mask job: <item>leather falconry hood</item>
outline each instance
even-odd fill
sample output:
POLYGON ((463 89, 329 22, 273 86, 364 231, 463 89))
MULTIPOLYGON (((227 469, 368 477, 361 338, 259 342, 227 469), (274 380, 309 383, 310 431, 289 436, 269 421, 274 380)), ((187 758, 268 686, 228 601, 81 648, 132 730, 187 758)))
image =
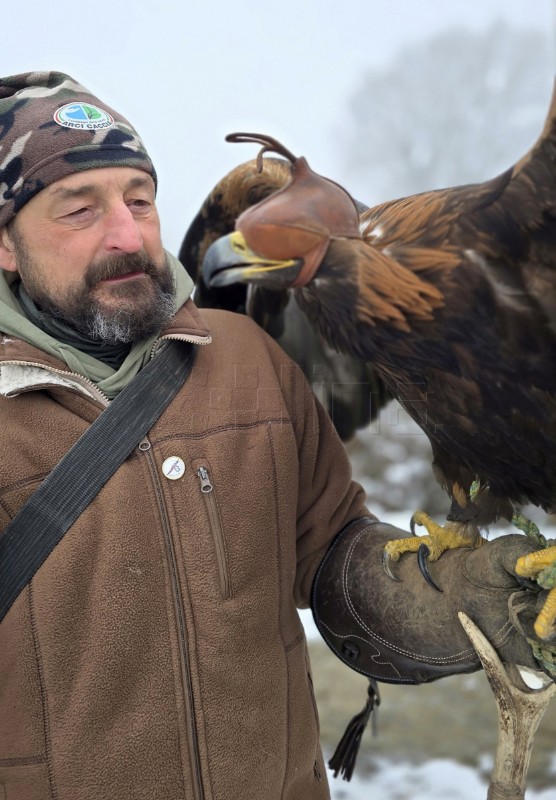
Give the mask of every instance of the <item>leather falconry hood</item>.
POLYGON ((292 181, 256 205, 245 210, 236 220, 236 229, 243 235, 248 246, 257 254, 273 260, 304 259, 304 264, 293 286, 305 285, 310 281, 320 265, 332 238, 361 238, 359 227, 359 215, 355 203, 351 197, 340 185, 313 172, 304 157, 297 158, 279 142, 270 136, 248 133, 232 133, 225 137, 228 142, 251 142, 261 144, 262 148, 257 157, 257 167, 260 173, 263 169, 263 154, 271 151, 288 159, 291 163, 292 181))

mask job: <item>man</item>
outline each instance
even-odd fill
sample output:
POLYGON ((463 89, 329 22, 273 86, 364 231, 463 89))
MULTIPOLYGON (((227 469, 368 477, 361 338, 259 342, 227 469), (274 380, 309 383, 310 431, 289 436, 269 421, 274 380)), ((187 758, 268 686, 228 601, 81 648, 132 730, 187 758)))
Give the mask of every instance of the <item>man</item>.
POLYGON ((472 553, 447 554, 441 561, 451 576, 444 600, 427 588, 419 604, 422 581, 408 560, 401 585, 389 580, 379 568, 383 542, 402 534, 368 515, 361 488, 352 482, 345 453, 329 422, 298 371, 276 345, 247 318, 222 312, 198 312, 189 297, 193 284, 179 263, 163 249, 155 201, 156 175, 149 156, 131 124, 67 75, 47 71, 0 80, 0 448, 0 531, 4 528, 79 437, 156 353, 158 341, 170 339, 201 345, 190 377, 144 439, 75 522, 15 600, 0 625, 0 797, 9 800, 264 800, 319 800, 329 796, 319 744, 305 641, 296 608, 313 602, 322 631, 330 627, 325 606, 336 608, 351 642, 344 659, 355 661, 374 635, 389 680, 424 680, 479 667, 454 614, 472 606, 477 623, 494 633, 503 658, 535 666, 529 646, 508 621, 508 598, 519 588, 510 567, 529 546, 524 537, 507 537, 472 553), (368 634, 358 637, 345 621, 344 555, 336 555, 346 542, 366 548, 359 583, 369 589, 368 634), (403 653, 387 631, 389 622, 404 619, 403 653), (475 557, 476 581, 467 583, 463 561, 475 557), (403 660, 417 647, 420 654, 414 674, 403 660), (455 643, 455 656, 434 649, 455 643))

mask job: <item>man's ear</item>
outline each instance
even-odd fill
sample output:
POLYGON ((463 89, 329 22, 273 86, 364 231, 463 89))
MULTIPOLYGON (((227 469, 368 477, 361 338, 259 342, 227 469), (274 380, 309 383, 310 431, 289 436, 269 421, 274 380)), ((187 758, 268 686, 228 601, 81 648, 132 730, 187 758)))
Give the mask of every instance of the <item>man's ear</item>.
POLYGON ((17 271, 14 243, 7 226, 0 229, 0 268, 9 271, 17 271))

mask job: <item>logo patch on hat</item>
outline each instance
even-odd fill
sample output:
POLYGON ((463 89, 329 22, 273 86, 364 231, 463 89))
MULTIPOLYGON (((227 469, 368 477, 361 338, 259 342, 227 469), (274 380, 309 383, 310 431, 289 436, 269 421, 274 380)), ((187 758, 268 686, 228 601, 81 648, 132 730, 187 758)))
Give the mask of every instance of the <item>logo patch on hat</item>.
POLYGON ((114 125, 114 118, 107 112, 92 104, 81 102, 73 102, 60 107, 54 114, 53 118, 56 123, 64 127, 68 128, 88 130, 96 130, 108 128, 114 125))

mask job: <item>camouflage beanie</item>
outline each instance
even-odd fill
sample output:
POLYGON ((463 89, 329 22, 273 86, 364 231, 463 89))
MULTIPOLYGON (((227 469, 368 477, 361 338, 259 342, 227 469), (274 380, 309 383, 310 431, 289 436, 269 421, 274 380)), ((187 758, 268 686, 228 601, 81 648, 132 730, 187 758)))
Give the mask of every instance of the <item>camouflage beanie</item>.
POLYGON ((156 172, 139 136, 127 120, 99 100, 69 76, 58 71, 45 72, 31 72, 0 79, 0 229, 4 226, 32 197, 54 181, 78 171, 111 166, 133 167, 149 172, 156 184, 156 172))

